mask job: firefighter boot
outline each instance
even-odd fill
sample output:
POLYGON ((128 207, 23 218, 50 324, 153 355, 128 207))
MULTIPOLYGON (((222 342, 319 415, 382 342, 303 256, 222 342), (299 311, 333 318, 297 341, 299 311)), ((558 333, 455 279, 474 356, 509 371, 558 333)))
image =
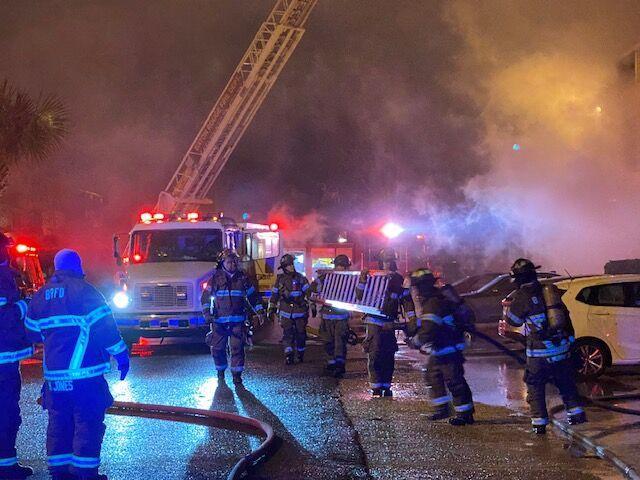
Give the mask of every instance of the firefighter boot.
POLYGON ((473 412, 464 412, 460 413, 456 413, 455 417, 449 419, 449 423, 454 426, 459 426, 470 425, 474 423, 473 412))
POLYGON ((373 398, 381 398, 383 395, 383 388, 377 387, 371 389, 371 394, 373 398))
POLYGON ((385 397, 393 397, 393 391, 390 389, 392 388, 383 388, 382 396, 385 397))
POLYGON ((285 357, 285 363, 286 365, 290 365, 294 364, 294 353, 292 352, 288 352, 285 357))
POLYGON ((304 361, 304 352, 300 351, 299 351, 297 355, 297 358, 299 363, 303 363, 304 361))
POLYGON ((243 381, 242 380, 241 372, 232 372, 233 382, 236 385, 242 385, 243 381))
POLYGON ((224 382, 225 380, 225 371, 223 370, 218 370, 217 373, 217 377, 219 382, 224 382))
POLYGON ((450 408, 448 404, 447 404, 436 407, 433 413, 427 417, 429 421, 434 421, 449 418, 451 415, 450 408))
POLYGON ((6 466, 0 467, 0 479, 19 479, 21 480, 33 475, 33 469, 29 467, 24 466, 17 463, 10 466, 6 466))
POLYGON ((546 434, 546 425, 533 425, 532 428, 532 432, 536 434, 537 435, 542 435, 546 434))
POLYGON ((583 410, 582 412, 576 413, 572 415, 568 415, 568 423, 571 425, 576 425, 584 423, 588 422, 587 421, 586 413, 583 410))
POLYGON ((343 378, 343 377, 345 373, 345 365, 341 363, 342 364, 336 364, 334 370, 334 374, 335 378, 343 378))

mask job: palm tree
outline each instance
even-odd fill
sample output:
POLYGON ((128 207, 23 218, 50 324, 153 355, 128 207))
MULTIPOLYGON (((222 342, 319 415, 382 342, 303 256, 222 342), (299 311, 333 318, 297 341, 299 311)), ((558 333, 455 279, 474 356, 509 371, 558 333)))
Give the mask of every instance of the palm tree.
POLYGON ((45 159, 53 152, 60 147, 62 140, 68 132, 68 112, 63 102, 55 95, 42 95, 35 101, 25 93, 9 85, 8 81, 4 80, 0 85, 0 196, 5 191, 10 167, 22 161, 41 161, 45 159))

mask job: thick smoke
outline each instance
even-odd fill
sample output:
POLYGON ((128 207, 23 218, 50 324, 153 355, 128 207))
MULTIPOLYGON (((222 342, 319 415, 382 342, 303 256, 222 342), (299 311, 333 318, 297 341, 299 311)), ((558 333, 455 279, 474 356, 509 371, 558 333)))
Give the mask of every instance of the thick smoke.
POLYGON ((472 98, 482 110, 484 137, 480 146, 491 160, 491 172, 473 179, 466 187, 467 196, 509 223, 522 233, 522 246, 549 267, 567 269, 573 273, 598 272, 608 259, 640 256, 640 224, 632 219, 640 207, 640 168, 636 136, 640 89, 617 71, 619 60, 639 39, 640 8, 637 2, 520 2, 498 1, 486 2, 458 1, 447 10, 448 21, 465 39, 465 53, 458 58, 458 78, 455 88, 472 98))

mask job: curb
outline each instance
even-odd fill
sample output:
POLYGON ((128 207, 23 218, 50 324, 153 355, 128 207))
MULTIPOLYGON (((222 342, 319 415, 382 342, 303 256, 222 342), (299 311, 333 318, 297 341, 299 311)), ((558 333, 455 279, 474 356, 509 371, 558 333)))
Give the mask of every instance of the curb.
POLYGON ((576 431, 566 424, 554 418, 553 416, 564 409, 563 405, 558 405, 550 410, 551 423, 566 437, 582 445, 585 449, 594 453, 600 458, 606 460, 622 473, 627 479, 634 480, 640 480, 640 477, 636 471, 621 459, 609 448, 595 443, 592 439, 585 435, 576 431))

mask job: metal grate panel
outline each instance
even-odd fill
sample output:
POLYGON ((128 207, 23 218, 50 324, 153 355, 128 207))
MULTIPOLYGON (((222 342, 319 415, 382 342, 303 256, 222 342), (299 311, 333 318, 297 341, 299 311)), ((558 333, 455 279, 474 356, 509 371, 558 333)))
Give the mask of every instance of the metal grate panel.
POLYGON ((143 310, 163 309, 172 308, 190 308, 193 304, 193 300, 192 287, 187 284, 144 284, 135 287, 135 304, 136 308, 143 310))

